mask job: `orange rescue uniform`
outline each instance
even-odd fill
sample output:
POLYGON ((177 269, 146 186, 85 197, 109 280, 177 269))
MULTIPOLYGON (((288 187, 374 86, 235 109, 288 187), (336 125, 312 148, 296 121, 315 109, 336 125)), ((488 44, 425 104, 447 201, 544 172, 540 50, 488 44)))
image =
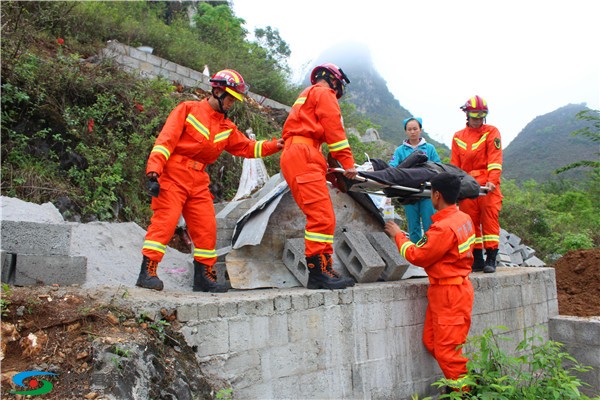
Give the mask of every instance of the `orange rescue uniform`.
POLYGON ((396 234, 395 241, 402 256, 410 262, 425 269, 430 281, 428 292, 428 304, 424 323, 423 342, 427 349, 437 361, 447 379, 456 379, 467 373, 467 360, 458 346, 465 343, 470 327, 474 293, 472 285, 468 278, 473 260, 472 253, 475 235, 471 218, 466 214, 460 211, 455 204, 433 214, 431 227, 417 244, 412 242, 402 233, 396 234))
POLYGON ((180 103, 169 115, 155 143, 148 160, 146 173, 155 172, 159 174, 160 193, 158 197, 153 197, 151 207, 154 212, 143 245, 142 254, 152 260, 160 262, 171 239, 182 214, 187 223, 187 228, 194 245, 193 256, 200 263, 210 266, 216 263, 216 221, 213 203, 213 197, 209 189, 210 177, 205 170, 206 166, 214 162, 224 150, 234 155, 249 158, 257 158, 267 156, 278 152, 276 139, 269 141, 255 141, 249 139, 223 114, 213 110, 206 99, 199 101, 188 101, 180 103))
POLYGON ((327 163, 321 151, 321 144, 326 143, 329 151, 334 158, 339 161, 344 169, 354 168, 354 159, 343 126, 340 107, 334 89, 316 84, 305 89, 295 102, 283 127, 282 137, 286 142, 280 161, 282 174, 287 183, 296 202, 306 216, 305 237, 305 256, 308 257, 319 254, 332 254, 335 225, 335 216, 326 181, 327 163))
POLYGON ((459 202, 459 208, 471 217, 475 227, 476 238, 475 249, 498 249, 500 232, 499 213, 502 207, 502 194, 500 188, 500 181, 502 169, 502 152, 500 134, 496 127, 484 124, 480 128, 476 129, 467 126, 462 130, 455 133, 453 138, 451 154, 451 163, 465 171, 472 176, 483 186, 489 181, 496 186, 495 190, 476 199, 466 199, 459 202))

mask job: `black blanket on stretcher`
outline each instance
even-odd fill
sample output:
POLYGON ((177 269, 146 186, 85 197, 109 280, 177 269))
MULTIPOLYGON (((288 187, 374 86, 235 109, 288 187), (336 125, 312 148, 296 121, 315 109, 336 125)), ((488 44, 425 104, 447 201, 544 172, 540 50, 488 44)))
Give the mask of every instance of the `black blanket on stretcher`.
MULTIPOLYGON (((387 197, 396 198, 402 203, 410 203, 424 197, 429 197, 422 192, 429 189, 429 180, 435 175, 442 172, 446 172, 457 175, 461 178, 461 189, 459 195, 459 200, 470 198, 476 198, 480 196, 480 185, 474 178, 461 169, 453 165, 449 164, 428 161, 427 157, 423 152, 415 151, 401 163, 396 167, 389 166, 386 162, 380 159, 370 159, 374 171, 360 171, 359 176, 369 179, 383 185, 382 190, 387 197), (393 186, 401 186, 420 190, 421 192, 408 191, 393 186)), ((353 181, 345 179, 345 185, 347 190, 352 190, 353 181)))

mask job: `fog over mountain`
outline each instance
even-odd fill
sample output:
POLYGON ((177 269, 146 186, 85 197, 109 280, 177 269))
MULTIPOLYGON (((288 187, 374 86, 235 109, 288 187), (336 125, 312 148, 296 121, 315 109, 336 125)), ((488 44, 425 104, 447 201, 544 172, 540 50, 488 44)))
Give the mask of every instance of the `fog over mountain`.
MULTIPOLYGON (((374 67, 370 51, 366 45, 349 41, 331 48, 321 54, 316 60, 312 67, 327 62, 331 62, 341 67, 348 76, 351 82, 347 87, 346 95, 341 100, 354 104, 359 112, 376 124, 380 126, 379 132, 381 139, 397 146, 406 137, 403 128, 402 121, 412 115, 408 109, 402 106, 389 90, 386 82, 374 67)), ((449 151, 448 147, 430 138, 424 125, 424 136, 435 146, 449 151)), ((309 73, 304 80, 304 84, 309 84, 309 73)))

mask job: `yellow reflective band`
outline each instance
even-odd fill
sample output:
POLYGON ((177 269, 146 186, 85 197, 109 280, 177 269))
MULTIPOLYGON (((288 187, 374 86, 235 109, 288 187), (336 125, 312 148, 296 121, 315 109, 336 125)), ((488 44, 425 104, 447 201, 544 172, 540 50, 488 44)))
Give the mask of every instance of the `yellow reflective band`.
POLYGON ((331 144, 327 144, 328 148, 329 151, 332 152, 339 151, 343 149, 348 148, 349 146, 348 140, 344 140, 331 144))
POLYGON ((206 249, 194 248, 193 256, 195 257, 208 258, 213 258, 217 257, 217 253, 215 249, 206 249))
POLYGON ((153 250, 164 254, 167 246, 155 241, 152 241, 146 240, 143 245, 143 249, 153 250))
POLYGON ((191 114, 189 114, 186 119, 187 123, 188 122, 200 133, 201 133, 208 141, 210 137, 210 131, 201 123, 191 114))
POLYGON ((168 160, 170 156, 170 152, 165 146, 159 145, 155 145, 157 146, 154 146, 151 152, 152 153, 159 153, 164 155, 166 159, 167 160, 168 160))
POLYGON ((480 140, 473 144, 472 145, 472 150, 474 150, 478 148, 486 139, 489 133, 490 132, 486 132, 480 139, 480 140))
POLYGON ((214 143, 221 142, 219 141, 225 140, 229 137, 232 131, 231 129, 230 129, 223 132, 216 134, 214 139, 214 143))
POLYGON ((457 138, 454 139, 454 140, 458 147, 464 150, 466 150, 467 145, 466 144, 465 142, 457 138))
POLYGON ((413 245, 415 244, 410 241, 406 241, 408 242, 403 243, 400 249, 400 254, 401 252, 402 257, 405 257, 407 249, 411 246, 415 246, 413 245))
POLYGON ((458 249, 459 254, 469 250, 470 246, 475 243, 475 235, 473 234, 466 241, 461 244, 459 244, 458 249))
POLYGON ((476 236, 475 240, 475 244, 482 244, 483 242, 482 237, 478 237, 476 236))
POLYGON ((263 140, 255 143, 254 152, 254 158, 261 158, 263 157, 262 152, 262 148, 265 141, 263 140))
POLYGON ((232 89, 226 86, 225 91, 228 93, 238 100, 242 102, 244 101, 243 96, 239 93, 232 89))
POLYGON ((483 235, 483 241, 486 242, 498 242, 499 244, 499 235, 483 235))
POLYGON ((305 231, 305 240, 308 240, 316 242, 325 243, 333 243, 334 239, 334 235, 330 235, 317 233, 313 232, 305 231))
POLYGON ((297 105, 301 105, 305 103, 306 99, 306 97, 299 97, 294 103, 292 107, 293 107, 297 105))
POLYGON ((487 168, 488 170, 488 171, 496 169, 498 170, 502 170, 502 165, 497 163, 488 164, 487 168))
POLYGON ((471 105, 474 109, 477 105, 476 98, 474 97, 472 97, 471 100, 471 105))

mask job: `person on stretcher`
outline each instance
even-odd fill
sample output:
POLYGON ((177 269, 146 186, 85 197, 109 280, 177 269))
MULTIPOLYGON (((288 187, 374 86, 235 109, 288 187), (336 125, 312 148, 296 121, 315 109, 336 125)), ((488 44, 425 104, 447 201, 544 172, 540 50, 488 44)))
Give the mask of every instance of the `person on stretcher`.
MULTIPOLYGON (((446 172, 457 175, 461 178, 461 189, 459 195, 459 200, 469 198, 476 198, 486 193, 476 180, 461 169, 451 164, 429 161, 426 154, 420 151, 415 151, 396 167, 391 166, 383 160, 375 158, 370 159, 374 171, 359 171, 357 178, 349 179, 342 176, 339 166, 334 159, 328 158, 330 169, 329 180, 343 192, 353 191, 353 186, 361 190, 361 183, 367 181, 372 182, 382 190, 387 197, 397 198, 403 204, 418 200, 428 188, 430 179, 439 173, 446 172)), ((425 195, 429 196, 428 191, 425 195)))

